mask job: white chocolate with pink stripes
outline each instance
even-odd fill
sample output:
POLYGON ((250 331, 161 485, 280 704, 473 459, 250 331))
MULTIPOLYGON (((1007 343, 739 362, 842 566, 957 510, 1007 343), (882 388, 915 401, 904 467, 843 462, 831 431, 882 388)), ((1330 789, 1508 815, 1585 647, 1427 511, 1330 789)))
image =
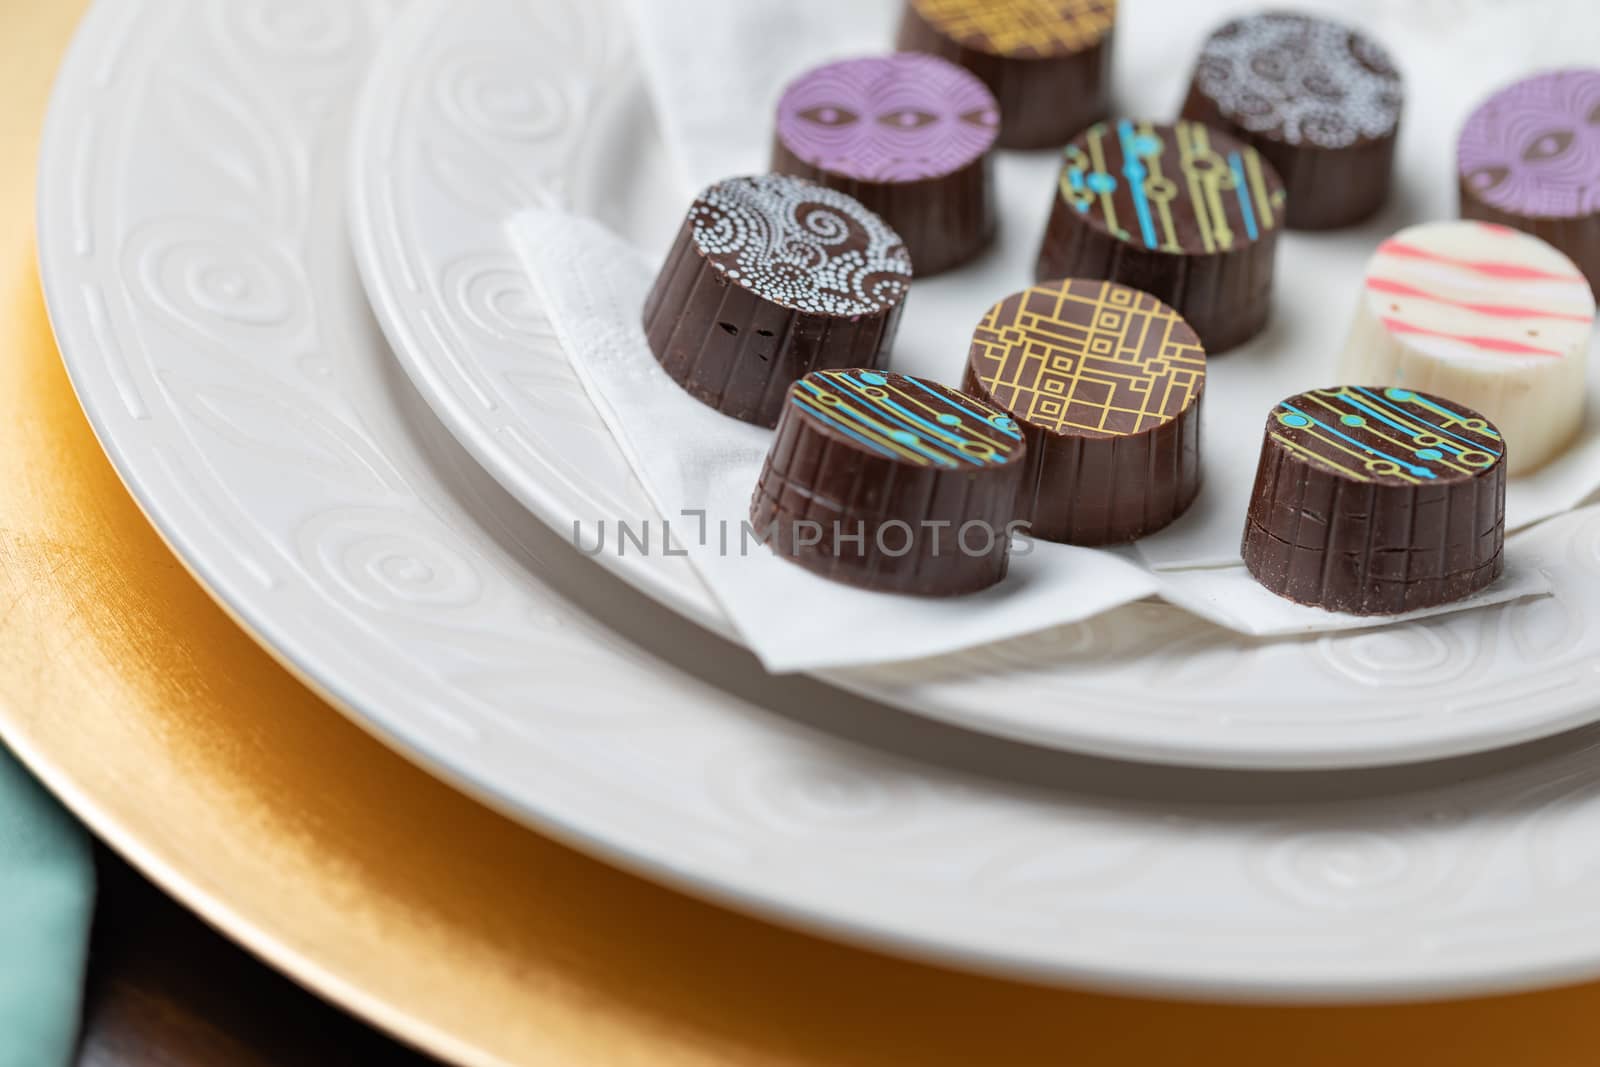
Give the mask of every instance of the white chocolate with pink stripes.
POLYGON ((1541 467, 1567 446, 1583 421, 1587 360, 1597 307, 1588 281, 1568 257, 1540 239, 1508 228, 1468 220, 1413 225, 1382 243, 1369 264, 1353 327, 1335 377, 1358 384, 1412 389, 1445 397, 1481 412, 1498 426, 1507 444, 1508 470, 1513 475, 1541 467))

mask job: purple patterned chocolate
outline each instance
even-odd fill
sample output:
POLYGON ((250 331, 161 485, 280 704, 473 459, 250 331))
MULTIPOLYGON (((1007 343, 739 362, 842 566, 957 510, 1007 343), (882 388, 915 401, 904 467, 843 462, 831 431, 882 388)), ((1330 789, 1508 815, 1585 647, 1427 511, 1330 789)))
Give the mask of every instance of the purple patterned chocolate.
POLYGON ((915 182, 946 176, 974 163, 992 148, 998 134, 999 112, 995 97, 980 80, 959 66, 931 55, 901 53, 889 56, 844 60, 816 68, 791 83, 779 103, 777 132, 784 145, 800 160, 821 170, 855 180, 877 182, 915 182))
POLYGON ((1542 74, 1517 83, 1493 95, 1473 113, 1463 130, 1458 147, 1458 166, 1464 185, 1489 207, 1528 218, 1576 218, 1600 212, 1600 69, 1573 69, 1542 74))

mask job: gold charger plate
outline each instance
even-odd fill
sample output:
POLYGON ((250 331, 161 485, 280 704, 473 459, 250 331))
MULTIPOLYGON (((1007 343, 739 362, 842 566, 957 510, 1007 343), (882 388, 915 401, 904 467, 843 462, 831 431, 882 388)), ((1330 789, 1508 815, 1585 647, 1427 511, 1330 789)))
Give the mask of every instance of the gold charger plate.
POLYGON ((163 545, 113 474, 77 405, 51 340, 32 262, 32 166, 47 87, 81 5, 0 0, 0 216, 7 236, 0 264, 0 662, 0 735, 93 830, 190 908, 305 985, 424 1050, 463 1064, 743 1065, 1128 1063, 1331 1064, 1447 1059, 1454 1064, 1586 1063, 1600 986, 1462 1003, 1384 1008, 1215 1007, 1070 993, 956 974, 826 943, 724 912, 601 865, 491 813, 407 764, 318 700, 231 623, 163 545))

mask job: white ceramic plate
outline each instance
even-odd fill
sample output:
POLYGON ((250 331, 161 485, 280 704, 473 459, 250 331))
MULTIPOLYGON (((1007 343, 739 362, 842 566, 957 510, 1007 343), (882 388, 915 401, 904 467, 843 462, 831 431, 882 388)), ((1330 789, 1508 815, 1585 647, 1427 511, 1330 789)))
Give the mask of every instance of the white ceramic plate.
MULTIPOLYGON (((748 657, 601 572, 499 490, 432 419, 377 337, 343 242, 342 190, 349 101, 387 13, 381 4, 229 0, 103 0, 88 17, 62 71, 50 112, 41 170, 39 246, 51 321, 93 426, 133 493, 184 561, 265 645, 378 736, 488 802, 576 845, 685 889, 814 930, 955 965, 1109 988, 1235 997, 1407 998, 1529 986, 1600 975, 1600 731, 1455 763, 1405 769, 1282 776, 1144 768, 1031 749, 910 717, 803 679, 771 680, 748 657)), ((1382 644, 1339 638, 1326 656, 1349 674, 1379 679, 1405 649, 1444 679, 1470 671, 1473 651, 1510 641, 1550 667, 1551 684, 1593 687, 1594 666, 1558 667, 1573 652, 1572 600, 1522 605, 1465 646, 1416 633, 1382 644)), ((1570 519, 1548 561, 1569 587, 1600 590, 1600 515, 1570 519)), ((1234 651, 1197 648, 1171 664, 1199 679, 1227 674, 1234 651)), ((436 8, 403 16, 396 41, 435 31, 436 8)), ((1116 626, 1129 635, 1148 617, 1141 608, 1116 626)))
MULTIPOLYGON (((654 511, 540 317, 503 234, 505 219, 529 203, 555 203, 598 216, 645 247, 665 247, 681 216, 685 196, 664 151, 641 78, 631 69, 628 21, 622 1, 433 0, 388 43, 368 79, 357 117, 350 174, 352 236, 369 297, 402 363, 443 422, 509 491, 560 532, 604 518, 653 516, 654 511)), ((914 665, 828 673, 828 680, 896 706, 980 730, 1045 745, 1148 761, 1217 766, 1298 768, 1369 765, 1466 753, 1556 732, 1594 719, 1600 704, 1590 690, 1571 684, 1600 649, 1600 603, 1569 586, 1556 606, 1509 605, 1366 633, 1277 641, 1244 639, 1171 607, 1152 603, 1052 632, 914 665), (1560 654, 1528 658, 1515 634, 1529 611, 1557 619, 1560 654)), ((684 557, 604 553, 599 558, 641 589, 695 619, 721 627, 719 612, 684 557)), ((1003 200, 1032 203, 1056 163, 1043 154, 1004 174, 1003 200)))

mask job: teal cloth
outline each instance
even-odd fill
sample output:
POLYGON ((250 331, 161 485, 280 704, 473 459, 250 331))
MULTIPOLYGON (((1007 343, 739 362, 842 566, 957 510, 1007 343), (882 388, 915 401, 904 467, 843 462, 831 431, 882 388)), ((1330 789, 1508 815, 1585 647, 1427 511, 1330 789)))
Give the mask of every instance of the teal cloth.
POLYGON ((69 1064, 74 1056, 93 899, 93 868, 87 834, 5 749, 0 745, 0 1067, 52 1067, 69 1064))

